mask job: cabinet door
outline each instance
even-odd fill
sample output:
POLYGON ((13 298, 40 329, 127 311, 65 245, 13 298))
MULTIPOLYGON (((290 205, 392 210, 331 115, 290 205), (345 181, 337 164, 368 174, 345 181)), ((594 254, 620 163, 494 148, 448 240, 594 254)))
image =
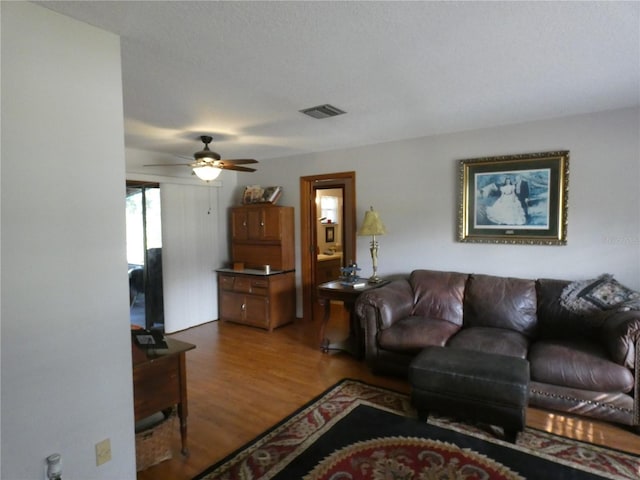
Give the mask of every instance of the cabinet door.
MULTIPOLYGON (((281 239, 281 210, 277 207, 253 207, 245 210, 244 228, 245 230, 244 237, 234 235, 234 238, 240 240, 277 241, 281 239)), ((234 224, 234 231, 241 228, 241 224, 236 227, 234 224)))
POLYGON ((281 216, 282 209, 275 207, 267 207, 262 209, 263 223, 262 239, 267 240, 273 240, 277 241, 281 240, 282 235, 281 216))
POLYGON ((239 208, 232 210, 232 236, 233 240, 248 240, 248 224, 247 213, 246 209, 239 208))
POLYGON ((245 312, 244 323, 264 328, 269 326, 269 301, 267 297, 255 295, 245 295, 245 312))
POLYGON ((247 231, 248 239, 255 240, 260 240, 263 238, 264 224, 265 222, 262 208, 251 208, 246 211, 246 215, 247 231))
POLYGON ((236 322, 243 322, 246 308, 245 301, 245 294, 223 291, 220 292, 219 307, 219 315, 221 320, 224 320, 236 322))

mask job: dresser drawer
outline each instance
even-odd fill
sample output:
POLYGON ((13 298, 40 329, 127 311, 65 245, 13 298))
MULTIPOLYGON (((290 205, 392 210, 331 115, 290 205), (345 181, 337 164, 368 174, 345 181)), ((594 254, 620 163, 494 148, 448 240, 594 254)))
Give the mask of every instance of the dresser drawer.
POLYGON ((235 278, 234 276, 220 275, 219 278, 219 284, 221 289, 226 290, 232 291, 234 287, 234 282, 235 278))
POLYGON ((251 280, 251 284, 253 288, 267 288, 269 284, 269 281, 265 278, 252 278, 251 280))
POLYGON ((234 284, 234 292, 249 293, 251 292, 251 278, 244 276, 236 276, 234 284))
POLYGON ((259 295, 266 295, 268 291, 269 282, 266 278, 246 276, 236 276, 233 285, 233 291, 240 293, 249 293, 259 295))
POLYGON ((252 278, 251 283, 251 289, 250 293, 257 295, 265 296, 268 294, 269 280, 265 278, 252 278))

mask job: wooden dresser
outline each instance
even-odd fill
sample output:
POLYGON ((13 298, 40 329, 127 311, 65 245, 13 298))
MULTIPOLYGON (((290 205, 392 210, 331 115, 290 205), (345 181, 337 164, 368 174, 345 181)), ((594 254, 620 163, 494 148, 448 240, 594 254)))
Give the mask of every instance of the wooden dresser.
POLYGON ((230 269, 219 269, 218 274, 219 302, 219 318, 223 320, 249 325, 266 329, 270 331, 279 326, 292 322, 295 318, 295 273, 291 271, 273 271, 268 275, 262 270, 254 270, 234 271, 230 269))
POLYGON ((230 211, 231 233, 231 248, 232 264, 242 263, 244 268, 239 270, 224 268, 217 271, 218 279, 219 319, 266 329, 270 331, 295 319, 295 278, 294 207, 259 204, 234 207, 230 211), (270 269, 268 273, 264 270, 264 265, 269 265, 270 269))

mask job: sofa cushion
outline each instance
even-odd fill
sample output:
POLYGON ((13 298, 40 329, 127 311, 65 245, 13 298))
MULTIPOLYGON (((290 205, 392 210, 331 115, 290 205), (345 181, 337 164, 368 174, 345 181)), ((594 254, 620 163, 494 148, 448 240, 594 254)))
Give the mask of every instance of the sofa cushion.
POLYGON ((581 316, 570 311, 562 306, 560 297, 564 288, 571 283, 565 280, 547 279, 540 279, 536 280, 537 300, 538 337, 543 339, 548 338, 575 338, 575 336, 592 335, 593 333, 590 323, 581 316))
POLYGON ((464 300, 464 327, 494 327, 516 331, 528 336, 534 336, 537 326, 535 281, 531 280, 473 274, 469 276, 466 286, 464 300))
POLYGON ((422 350, 425 346, 444 346, 449 338, 461 328, 449 321, 416 316, 411 316, 398 321, 388 328, 383 330, 378 333, 378 343, 381 348, 387 350, 416 354, 422 350))
POLYGON ((463 301, 465 286, 468 275, 454 272, 445 272, 426 270, 416 270, 411 273, 409 280, 414 292, 414 304, 413 315, 445 320, 462 326, 463 318, 463 301))
POLYGON ((453 336, 448 342, 446 347, 459 348, 483 352, 517 357, 522 358, 526 358, 529 344, 528 338, 520 333, 507 329, 488 327, 465 327, 453 336))
POLYGON ((632 373, 629 369, 615 363, 609 359, 603 347, 586 339, 572 340, 541 340, 532 344, 529 353, 530 368, 532 381, 586 390, 594 390, 604 392, 630 392, 634 385, 634 378, 632 373))

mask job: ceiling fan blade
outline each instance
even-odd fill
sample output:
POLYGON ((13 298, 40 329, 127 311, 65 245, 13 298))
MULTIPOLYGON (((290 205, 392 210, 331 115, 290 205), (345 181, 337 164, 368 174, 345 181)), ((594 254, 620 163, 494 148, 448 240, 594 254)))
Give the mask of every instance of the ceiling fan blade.
POLYGON ((223 159, 219 161, 225 163, 237 164, 235 165, 244 164, 251 164, 258 163, 258 161, 254 159, 223 159))
MULTIPOLYGON (((238 166, 238 165, 259 163, 254 159, 233 159, 221 160, 219 154, 209 149, 209 144, 212 140, 211 136, 202 135, 200 138, 204 145, 204 149, 193 154, 193 160, 189 163, 161 164, 148 164, 143 166, 148 167, 186 166, 191 168, 206 167, 213 167, 221 169, 249 172, 253 172, 257 169, 238 166)), ((178 158, 191 159, 188 157, 178 156, 178 158)))
POLYGON ((257 170, 256 169, 248 167, 237 166, 235 165, 231 165, 225 164, 227 165, 219 165, 218 168, 220 168, 224 170, 230 170, 248 172, 254 172, 257 170))
POLYGON ((169 164, 163 163, 165 164, 146 164, 142 166, 147 167, 154 167, 158 166, 162 167, 173 166, 190 166, 190 167, 194 165, 193 163, 183 163, 169 164))

